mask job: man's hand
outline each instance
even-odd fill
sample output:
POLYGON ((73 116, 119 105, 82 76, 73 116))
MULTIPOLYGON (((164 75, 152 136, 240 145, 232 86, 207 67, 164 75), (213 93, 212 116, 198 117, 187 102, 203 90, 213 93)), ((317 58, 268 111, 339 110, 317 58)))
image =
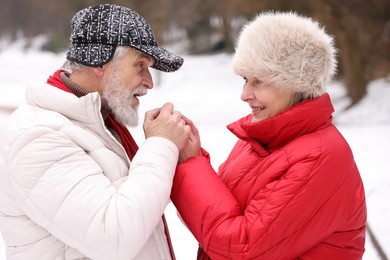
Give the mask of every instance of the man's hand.
POLYGON ((188 141, 191 133, 191 128, 188 124, 187 126, 186 123, 182 117, 181 113, 173 110, 173 103, 165 103, 162 108, 159 108, 146 112, 143 126, 145 135, 145 138, 156 136, 162 137, 166 138, 175 143, 179 150, 181 151, 184 147, 188 141))

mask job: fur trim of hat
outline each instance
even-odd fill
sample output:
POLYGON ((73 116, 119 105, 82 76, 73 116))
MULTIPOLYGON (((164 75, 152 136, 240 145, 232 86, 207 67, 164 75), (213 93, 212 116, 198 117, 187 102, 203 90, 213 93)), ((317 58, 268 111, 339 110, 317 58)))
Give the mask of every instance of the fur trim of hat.
POLYGON ((269 85, 285 89, 290 89, 294 92, 302 93, 305 99, 318 97, 326 92, 325 85, 332 77, 336 70, 336 52, 333 37, 327 34, 322 26, 317 22, 310 18, 299 15, 293 12, 266 12, 260 14, 252 21, 245 25, 240 34, 232 62, 235 73, 242 76, 253 76, 269 85))

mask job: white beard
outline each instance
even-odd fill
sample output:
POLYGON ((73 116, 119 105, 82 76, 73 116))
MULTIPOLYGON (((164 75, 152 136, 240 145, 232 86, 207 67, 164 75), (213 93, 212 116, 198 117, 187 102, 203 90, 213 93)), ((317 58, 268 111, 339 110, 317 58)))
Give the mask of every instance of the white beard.
POLYGON ((147 91, 147 88, 143 86, 139 86, 131 90, 126 87, 119 76, 119 74, 114 71, 109 75, 105 85, 102 97, 106 101, 114 116, 117 121, 125 125, 133 127, 138 125, 138 105, 133 109, 133 102, 132 97, 136 94, 144 95, 147 91))

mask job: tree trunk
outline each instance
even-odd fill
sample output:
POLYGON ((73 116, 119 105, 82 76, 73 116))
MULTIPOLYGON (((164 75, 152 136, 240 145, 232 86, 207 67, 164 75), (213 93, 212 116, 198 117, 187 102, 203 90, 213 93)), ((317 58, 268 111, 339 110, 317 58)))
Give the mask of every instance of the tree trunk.
POLYGON ((355 25, 352 20, 352 18, 347 15, 337 18, 342 28, 336 32, 336 40, 340 48, 339 54, 340 62, 341 68, 342 66, 343 75, 348 94, 352 101, 351 106, 355 104, 363 98, 366 94, 366 87, 368 82, 365 76, 364 61, 364 56, 365 52, 361 50, 360 42, 358 32, 355 25))
POLYGON ((323 1, 319 2, 322 7, 327 7, 325 12, 319 12, 319 8, 316 8, 316 15, 327 25, 326 30, 335 36, 335 42, 338 49, 338 67, 347 91, 347 95, 351 98, 351 102, 350 106, 352 106, 362 99, 366 94, 366 89, 368 82, 365 71, 365 64, 366 56, 368 55, 367 50, 363 50, 364 45, 358 31, 364 29, 358 26, 357 17, 341 8, 337 1, 326 1, 327 6, 323 1))
POLYGON ((234 50, 234 43, 232 38, 231 31, 230 19, 227 15, 223 15, 222 20, 223 18, 223 34, 226 45, 226 51, 230 53, 232 53, 234 50))

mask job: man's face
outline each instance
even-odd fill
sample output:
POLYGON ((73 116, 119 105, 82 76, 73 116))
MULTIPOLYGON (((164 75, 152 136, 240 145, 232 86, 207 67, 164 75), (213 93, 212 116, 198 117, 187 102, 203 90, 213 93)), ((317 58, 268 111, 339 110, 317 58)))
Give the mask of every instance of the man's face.
POLYGON ((104 86, 102 98, 106 100, 108 105, 112 111, 116 120, 125 125, 132 126, 136 126, 138 123, 138 113, 139 101, 138 97, 146 94, 148 89, 153 89, 153 81, 149 69, 153 62, 152 58, 142 53, 131 48, 129 50, 118 59, 106 65, 107 67, 107 73, 104 79, 104 86))

